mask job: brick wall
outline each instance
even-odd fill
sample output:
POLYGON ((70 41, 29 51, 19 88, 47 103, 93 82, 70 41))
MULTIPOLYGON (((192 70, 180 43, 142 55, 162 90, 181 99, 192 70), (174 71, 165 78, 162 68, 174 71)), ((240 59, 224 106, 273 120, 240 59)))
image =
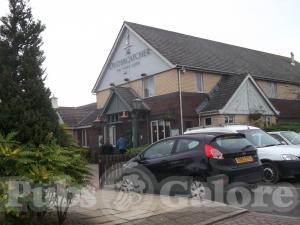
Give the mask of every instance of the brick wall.
MULTIPOLYGON (((292 84, 277 82, 277 95, 278 93, 277 99, 295 100, 298 99, 299 86, 292 84)), ((257 83, 264 92, 267 93, 269 85, 268 87, 269 82, 268 81, 260 80, 256 80, 257 83)))
POLYGON ((103 107, 105 104, 107 100, 110 95, 111 91, 110 93, 110 89, 106 89, 106 90, 101 91, 96 94, 97 107, 98 109, 103 108, 103 107))
MULTIPOLYGON (((155 96, 159 96, 168 94, 178 92, 178 83, 177 70, 173 69, 154 75, 155 96)), ((181 80, 182 92, 188 92, 193 93, 197 92, 196 89, 196 84, 195 73, 192 71, 188 71, 181 75, 181 80)), ((203 76, 204 92, 209 93, 215 86, 223 76, 214 74, 204 73, 203 76)), ((120 86, 125 87, 130 87, 141 97, 143 97, 143 82, 142 77, 141 79, 129 82, 120 86)), ((97 93, 97 107, 102 108, 105 104, 110 94, 110 90, 106 89, 97 93)))
POLYGON ((175 69, 166 72, 155 75, 154 78, 155 92, 155 96, 158 96, 170 93, 177 92, 178 90, 178 85, 177 72, 175 69))

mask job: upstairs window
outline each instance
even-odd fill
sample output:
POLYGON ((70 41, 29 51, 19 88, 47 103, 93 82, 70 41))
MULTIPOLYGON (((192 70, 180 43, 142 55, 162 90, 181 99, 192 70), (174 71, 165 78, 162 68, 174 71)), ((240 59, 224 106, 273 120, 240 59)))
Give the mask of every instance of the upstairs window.
POLYGON ((195 73, 196 87, 196 91, 199 92, 204 92, 203 83, 203 74, 201 73, 195 73))
POLYGON ((268 87, 268 92, 267 94, 269 98, 277 98, 278 94, 277 93, 277 83, 275 82, 269 82, 268 87))
POLYGON ((143 80, 144 92, 144 96, 145 98, 154 96, 155 92, 154 94, 155 87, 154 89, 154 78, 152 77, 148 77, 150 78, 146 78, 143 80))

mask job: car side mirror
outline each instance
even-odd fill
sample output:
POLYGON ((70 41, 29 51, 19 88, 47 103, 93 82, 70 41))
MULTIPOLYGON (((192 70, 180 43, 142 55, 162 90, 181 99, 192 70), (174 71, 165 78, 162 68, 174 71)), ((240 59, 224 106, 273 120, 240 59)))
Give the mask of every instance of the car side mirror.
POLYGON ((279 142, 283 145, 287 145, 288 144, 284 141, 279 142))

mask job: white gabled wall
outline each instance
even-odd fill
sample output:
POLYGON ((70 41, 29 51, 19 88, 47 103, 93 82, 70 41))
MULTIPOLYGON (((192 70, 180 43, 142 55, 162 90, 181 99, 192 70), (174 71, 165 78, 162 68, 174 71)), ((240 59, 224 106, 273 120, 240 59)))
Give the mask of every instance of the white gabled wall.
POLYGON ((258 112, 263 114, 264 115, 275 115, 276 113, 272 108, 270 101, 269 103, 268 101, 259 88, 255 83, 255 81, 249 76, 247 76, 241 85, 234 94, 223 109, 221 110, 221 114, 249 114, 256 113, 258 112))
POLYGON ((121 85, 127 83, 123 79, 128 79, 131 81, 133 81, 141 78, 141 74, 153 75, 154 74, 171 69, 172 67, 169 63, 164 60, 156 51, 143 40, 130 30, 124 25, 121 30, 118 38, 115 44, 95 86, 94 92, 98 92, 105 89, 109 88, 111 83, 113 83, 116 85, 121 85))

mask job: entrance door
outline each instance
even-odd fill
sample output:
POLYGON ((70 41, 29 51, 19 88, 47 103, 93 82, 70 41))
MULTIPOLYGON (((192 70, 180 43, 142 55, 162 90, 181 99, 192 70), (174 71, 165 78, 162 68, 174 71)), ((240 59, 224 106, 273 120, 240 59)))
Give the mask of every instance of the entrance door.
POLYGON ((158 120, 160 121, 151 121, 151 139, 152 143, 156 142, 157 141, 171 136, 171 126, 170 121, 158 120))

